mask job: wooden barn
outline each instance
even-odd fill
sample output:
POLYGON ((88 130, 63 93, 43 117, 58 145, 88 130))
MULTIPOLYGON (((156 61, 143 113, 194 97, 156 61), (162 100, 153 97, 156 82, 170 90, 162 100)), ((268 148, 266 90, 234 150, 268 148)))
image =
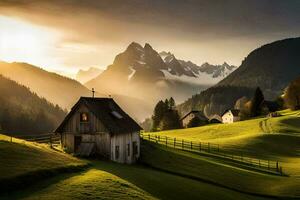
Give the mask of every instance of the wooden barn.
POLYGON ((140 135, 139 135, 141 128, 131 117, 122 110, 112 98, 104 98, 82 97, 73 107, 59 127, 57 128, 55 132, 61 134, 62 147, 68 152, 81 156, 88 156, 95 154, 103 156, 111 160, 121 163, 134 163, 139 158, 140 152, 140 135))

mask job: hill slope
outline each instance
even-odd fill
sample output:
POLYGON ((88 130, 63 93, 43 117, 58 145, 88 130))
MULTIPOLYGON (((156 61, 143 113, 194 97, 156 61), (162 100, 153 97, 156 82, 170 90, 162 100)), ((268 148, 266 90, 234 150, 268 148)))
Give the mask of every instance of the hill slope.
POLYGON ((259 87, 262 89, 266 99, 272 100, 282 93, 285 87, 293 80, 300 75, 300 38, 293 38, 274 42, 263 46, 251 52, 242 63, 240 67, 221 81, 215 86, 193 97, 185 102, 180 108, 182 112, 187 112, 191 109, 206 109, 207 115, 220 114, 226 109, 230 108, 234 105, 235 101, 244 96, 251 98, 254 88, 259 87))
MULTIPOLYGON (((80 83, 75 80, 65 77, 61 76, 57 74, 46 71, 36 66, 31 65, 26 63, 12 63, 0 62, 0 74, 30 88, 30 90, 37 94, 38 96, 43 97, 55 105, 57 104, 64 109, 70 109, 81 96, 91 96, 91 91, 80 83)), ((140 99, 129 97, 126 95, 115 95, 114 91, 109 91, 103 94, 102 90, 97 90, 96 96, 106 96, 109 94, 120 104, 122 108, 136 119, 141 120, 148 116, 152 112, 152 108, 149 104, 145 102, 140 99), (139 111, 137 111, 136 107, 140 107, 139 111)), ((91 88, 96 86, 92 85, 91 88)))
POLYGON ((100 199, 201 199, 232 199, 236 198, 241 199, 264 199, 234 191, 211 184, 168 173, 137 165, 126 165, 104 161, 89 161, 93 164, 84 171, 67 174, 59 174, 56 169, 61 168, 81 168, 87 163, 71 156, 54 151, 45 146, 13 139, 13 143, 6 141, 10 139, 0 134, 0 161, 5 164, 0 166, 0 186, 0 199, 100 199), (44 170, 43 176, 45 176, 45 170, 50 173, 51 177, 47 176, 41 181, 37 175, 39 170, 44 170), (31 174, 31 178, 23 179, 15 178, 21 175, 31 174), (22 181, 18 182, 13 180, 24 180, 30 183, 24 185, 22 181), (9 191, 3 189, 11 186, 9 191), (25 189, 20 188, 21 186, 26 187, 25 189), (5 192, 2 196, 1 192, 5 192))
POLYGON ((14 81, 7 79, 0 75, 0 117, 0 129, 6 132, 13 133, 28 133, 32 134, 39 133, 46 133, 54 130, 66 114, 62 109, 57 106, 55 106, 44 99, 42 99, 32 92, 27 88, 18 84, 14 81))
POLYGON ((292 38, 274 42, 263 46, 251 52, 243 62, 239 68, 223 80, 216 85, 218 86, 227 85, 234 86, 255 87, 259 86, 263 90, 266 97, 270 99, 274 98, 279 95, 282 91, 289 83, 300 75, 300 37, 298 38, 292 38))
POLYGON ((58 104, 60 107, 70 109, 71 107, 80 96, 84 96, 91 95, 90 91, 85 87, 78 82, 69 78, 61 76, 57 74, 46 71, 38 67, 25 63, 12 63, 0 62, 0 74, 30 88, 34 92, 40 96, 45 98, 49 101, 54 104, 58 104))
POLYGON ((90 80, 94 78, 103 72, 103 70, 98 68, 92 67, 88 68, 90 69, 84 70, 79 70, 76 75, 76 80, 77 80, 83 84, 90 80))
POLYGON ((36 179, 42 180, 44 176, 51 177, 55 172, 57 173, 61 170, 74 169, 78 167, 84 167, 87 163, 71 156, 67 154, 58 152, 50 148, 45 145, 40 145, 15 138, 14 137, 10 143, 10 137, 0 134, 0 163, 1 161, 0 170, 0 193, 6 191, 6 189, 11 190, 16 187, 23 187, 25 182, 30 183, 38 180, 36 179))

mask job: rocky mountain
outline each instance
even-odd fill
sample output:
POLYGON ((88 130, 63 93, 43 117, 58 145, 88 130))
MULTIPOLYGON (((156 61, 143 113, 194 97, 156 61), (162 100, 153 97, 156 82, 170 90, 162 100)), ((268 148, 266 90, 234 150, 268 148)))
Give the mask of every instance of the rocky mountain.
MULTIPOLYGON (((113 64, 108 66, 106 70, 98 76, 85 84, 89 88, 93 87, 104 92, 126 95, 141 99, 148 102, 153 106, 158 100, 172 96, 179 102, 184 100, 189 96, 205 89, 221 80, 221 75, 217 77, 213 77, 216 70, 202 72, 201 70, 207 70, 190 62, 179 60, 172 54, 164 52, 160 53, 160 54, 156 51, 147 43, 143 46, 134 42, 129 45, 125 51, 116 56, 113 64)), ((228 68, 233 69, 228 64, 228 68)), ((227 69, 227 65, 223 67, 227 69)))
POLYGON ((230 65, 225 62, 221 65, 212 65, 206 62, 199 66, 190 61, 186 61, 178 59, 176 59, 174 55, 172 53, 163 51, 160 54, 162 58, 167 65, 168 67, 168 71, 164 72, 165 76, 170 78, 171 77, 174 79, 182 80, 183 81, 204 84, 204 83, 213 85, 214 84, 218 83, 219 81, 223 79, 231 73, 238 67, 231 65, 230 65))
MULTIPOLYGON (((35 93, 40 97, 44 98, 55 105, 58 104, 61 108, 69 110, 80 97, 81 96, 91 96, 91 90, 86 87, 77 81, 42 69, 42 68, 25 63, 14 63, 0 62, 0 74, 8 78, 28 87, 31 91, 35 93)), ((127 112, 134 118, 138 120, 142 120, 151 112, 152 108, 149 104, 142 100, 137 98, 130 97, 126 95, 119 95, 112 92, 105 93, 99 89, 95 96, 102 97, 102 96, 107 97, 109 93, 123 109, 127 112), (138 111, 135 109, 138 104, 142 108, 138 111)))
POLYGON ((244 96, 250 98, 252 97, 254 88, 259 87, 261 88, 266 99, 272 100, 282 93, 285 87, 293 80, 300 75, 300 38, 291 38, 267 44, 251 52, 243 61, 240 67, 224 79, 214 86, 189 99, 179 107, 182 113, 189 111, 191 109, 202 109, 209 115, 222 113, 225 109, 232 108, 238 99, 244 96))
POLYGON ((83 84, 92 79, 96 77, 102 73, 103 71, 103 70, 98 68, 92 67, 90 67, 90 68, 86 70, 82 70, 82 69, 77 72, 76 76, 76 80, 83 84))
POLYGON ((55 106, 44 99, 39 97, 35 94, 30 91, 27 87, 20 85, 14 81, 8 79, 0 75, 0 94, 1 92, 0 101, 0 129, 2 132, 16 134, 31 134, 48 133, 53 131, 58 125, 62 121, 66 114, 62 109, 57 106, 55 106))

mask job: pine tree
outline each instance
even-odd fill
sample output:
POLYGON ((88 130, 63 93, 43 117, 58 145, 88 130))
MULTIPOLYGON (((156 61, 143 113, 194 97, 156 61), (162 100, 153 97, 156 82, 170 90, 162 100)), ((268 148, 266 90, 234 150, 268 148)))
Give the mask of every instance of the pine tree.
POLYGON ((178 110, 170 110, 168 111, 167 111, 161 121, 159 126, 161 130, 165 130, 176 129, 182 128, 182 123, 181 125, 180 117, 177 111, 178 110))
POLYGON ((171 109, 170 108, 169 100, 167 99, 165 99, 164 103, 167 109, 171 109))
POLYGON ((172 96, 169 100, 169 108, 173 110, 174 108, 175 110, 176 103, 175 105, 175 101, 172 96))
POLYGON ((156 105, 154 109, 154 112, 152 118, 153 123, 152 124, 152 131, 156 131, 164 115, 166 108, 166 106, 164 102, 163 101, 159 101, 156 105))
POLYGON ((251 117, 255 117, 261 115, 262 111, 262 105, 264 101, 264 96, 260 88, 258 86, 255 91, 255 93, 251 101, 250 110, 251 117))

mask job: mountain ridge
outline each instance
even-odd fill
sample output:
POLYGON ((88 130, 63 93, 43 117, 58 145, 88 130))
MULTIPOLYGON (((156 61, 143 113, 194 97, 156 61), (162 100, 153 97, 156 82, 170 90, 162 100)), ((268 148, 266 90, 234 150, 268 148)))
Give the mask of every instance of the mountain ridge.
POLYGON ((199 94, 193 96, 178 107, 182 113, 186 112, 191 109, 197 109, 204 110, 207 115, 220 114, 226 109, 232 108, 238 99, 244 97, 251 98, 256 87, 260 87, 263 91, 264 95, 267 100, 273 100, 283 93, 283 91, 289 83, 300 75, 300 37, 296 38, 291 38, 280 40, 267 44, 263 45, 249 53, 247 57, 243 61, 240 67, 214 86, 206 90, 199 94))
POLYGON ((194 64, 197 68, 194 73, 190 67, 194 63, 178 60, 172 53, 166 53, 166 56, 160 55, 148 42, 143 46, 133 41, 125 50, 117 55, 111 65, 109 65, 105 71, 95 78, 89 81, 84 85, 90 88, 97 88, 107 93, 111 92, 112 93, 126 95, 142 99, 148 102, 153 106, 158 100, 166 98, 174 97, 178 103, 184 100, 189 96, 205 89, 219 81, 219 79, 212 78, 213 74, 208 74, 200 72, 200 67, 194 64), (190 66, 183 66, 184 63, 190 66))

